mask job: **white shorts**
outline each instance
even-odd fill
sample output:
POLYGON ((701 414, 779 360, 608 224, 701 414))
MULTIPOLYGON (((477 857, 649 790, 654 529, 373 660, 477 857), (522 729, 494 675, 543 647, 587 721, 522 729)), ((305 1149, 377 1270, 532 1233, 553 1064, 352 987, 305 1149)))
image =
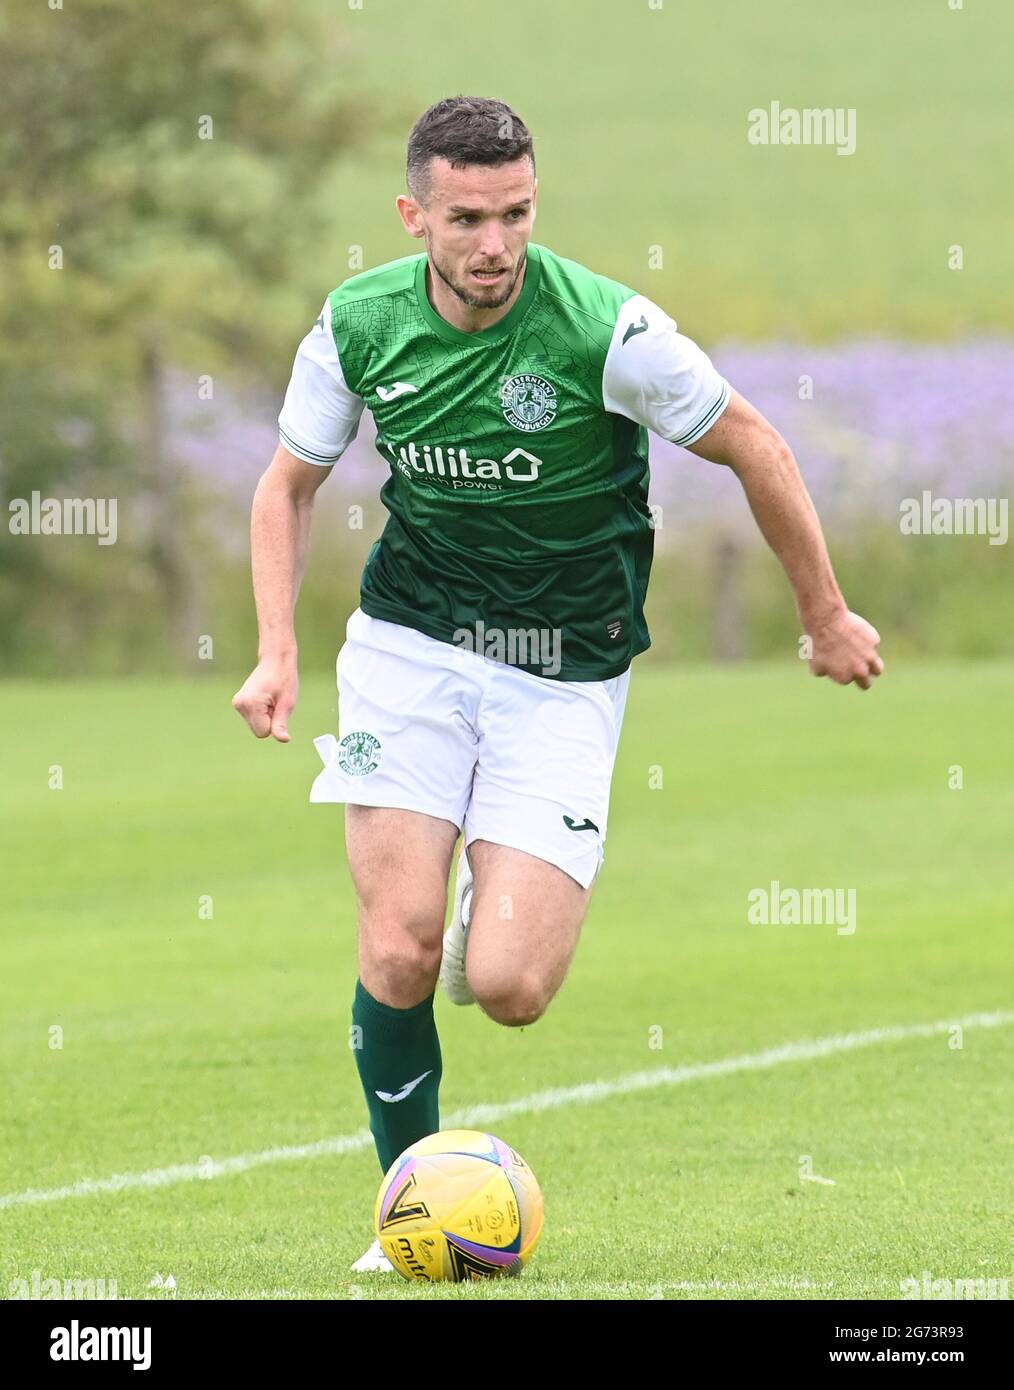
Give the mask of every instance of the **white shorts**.
POLYGON ((481 839, 516 848, 554 864, 587 888, 603 863, 610 785, 631 672, 599 682, 575 682, 543 678, 406 627, 370 617, 357 608, 348 621, 346 641, 338 655, 339 735, 327 734, 313 740, 325 765, 311 787, 310 802, 338 802, 412 810, 447 820, 464 830, 465 845, 481 839))

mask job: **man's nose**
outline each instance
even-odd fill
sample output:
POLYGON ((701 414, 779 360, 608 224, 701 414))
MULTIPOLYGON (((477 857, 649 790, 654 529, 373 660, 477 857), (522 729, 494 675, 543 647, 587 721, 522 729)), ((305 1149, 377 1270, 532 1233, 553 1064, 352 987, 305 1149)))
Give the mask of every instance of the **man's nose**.
POLYGON ((483 231, 479 247, 481 254, 488 260, 500 263, 506 260, 506 246, 502 231, 497 224, 487 224, 483 231))

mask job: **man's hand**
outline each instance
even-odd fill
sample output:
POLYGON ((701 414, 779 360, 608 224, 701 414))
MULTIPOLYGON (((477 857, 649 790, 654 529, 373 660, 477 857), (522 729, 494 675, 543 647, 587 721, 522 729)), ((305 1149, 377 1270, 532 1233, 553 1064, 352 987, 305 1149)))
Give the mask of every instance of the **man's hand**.
POLYGON ((246 720, 255 736, 290 742, 287 723, 298 697, 297 650, 293 620, 296 600, 305 564, 314 495, 332 468, 308 464, 279 444, 269 467, 260 480, 254 498, 251 520, 251 555, 258 624, 258 665, 233 699, 233 706, 246 720))
POLYGON ((296 656, 283 658, 263 658, 231 701, 233 706, 245 719, 256 737, 265 738, 270 735, 283 744, 290 740, 287 724, 298 698, 298 679, 296 656))
POLYGON ((883 673, 884 664, 876 649, 880 641, 880 636, 876 629, 858 614, 843 609, 832 617, 811 625, 808 634, 811 644, 809 663, 812 673, 817 676, 830 676, 833 681, 845 685, 854 683, 865 691, 871 687, 873 679, 883 673))
POLYGON ((873 626, 847 608, 836 581, 816 513, 787 442, 748 401, 732 389, 727 408, 710 429, 688 448, 697 455, 732 468, 739 478, 759 528, 786 571, 793 588, 800 617, 811 643, 807 655, 812 673, 818 676, 828 675, 839 684, 854 683, 866 691, 885 666, 875 650, 881 638, 873 626))

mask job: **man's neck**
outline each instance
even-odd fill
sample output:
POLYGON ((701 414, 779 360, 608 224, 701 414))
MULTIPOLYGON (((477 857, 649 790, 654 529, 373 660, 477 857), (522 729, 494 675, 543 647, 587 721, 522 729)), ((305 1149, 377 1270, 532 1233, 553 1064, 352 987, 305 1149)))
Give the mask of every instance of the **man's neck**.
POLYGON ((506 315, 520 296, 527 272, 527 257, 508 301, 504 304, 490 308, 474 308, 467 305, 449 288, 439 276, 434 276, 427 259, 425 282, 427 295, 434 310, 451 325, 465 333, 475 333, 491 327, 506 315))

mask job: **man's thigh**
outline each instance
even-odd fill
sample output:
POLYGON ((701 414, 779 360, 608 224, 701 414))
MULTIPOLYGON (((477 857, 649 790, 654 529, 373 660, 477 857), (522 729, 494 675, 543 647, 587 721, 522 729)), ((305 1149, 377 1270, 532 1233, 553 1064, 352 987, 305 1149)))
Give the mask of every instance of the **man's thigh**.
POLYGON ((573 957, 592 890, 583 887, 561 868, 529 853, 489 841, 474 840, 468 849, 474 884, 467 954, 467 980, 480 1003, 504 1022, 524 1023, 538 1018, 561 987, 573 957))

